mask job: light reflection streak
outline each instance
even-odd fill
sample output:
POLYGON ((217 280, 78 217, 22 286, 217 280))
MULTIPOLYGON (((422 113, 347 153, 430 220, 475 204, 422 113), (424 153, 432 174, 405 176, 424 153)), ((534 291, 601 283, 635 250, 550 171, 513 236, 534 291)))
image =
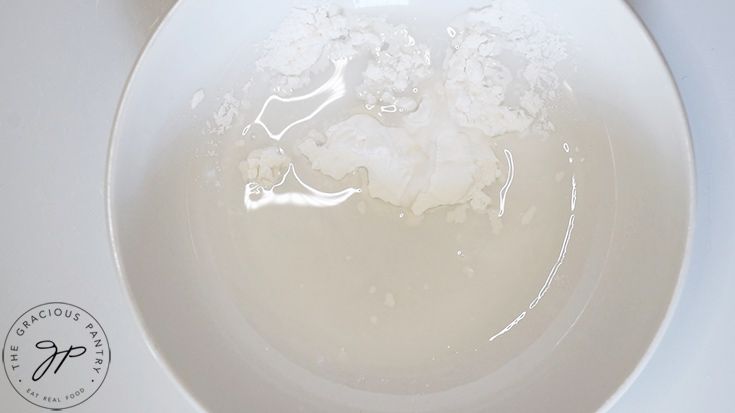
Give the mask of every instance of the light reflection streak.
POLYGON ((306 207, 329 207, 338 205, 344 202, 354 194, 363 192, 360 188, 348 188, 335 193, 328 193, 319 191, 309 186, 302 181, 295 172, 292 162, 288 168, 281 181, 273 186, 271 189, 266 189, 257 183, 251 182, 246 185, 244 197, 244 204, 247 211, 254 211, 269 205, 288 205, 306 207), (285 183, 287 178, 292 175, 307 192, 299 192, 275 193, 275 189, 285 183))
POLYGON ((490 338, 488 341, 492 341, 494 340, 501 335, 507 332, 513 327, 519 323, 526 315, 526 311, 522 312, 518 317, 502 330, 490 338))
POLYGON ((533 309, 537 305, 540 300, 545 294, 549 288, 558 270, 563 262, 574 225, 575 215, 571 214, 569 218, 568 225, 563 244, 557 261, 550 272, 544 285, 540 291, 538 295, 532 302, 529 306, 529 309, 533 309))
POLYGON ((502 217, 504 213, 505 206, 507 193, 512 183, 514 175, 514 164, 512 154, 509 150, 505 149, 504 153, 508 162, 509 169, 507 178, 506 182, 500 191, 500 201, 498 217, 502 217))
MULTIPOLYGON (((531 303, 528 308, 533 309, 548 290, 564 260, 574 226, 575 216, 574 211, 576 207, 577 190, 576 181, 576 177, 573 173, 571 182, 572 186, 571 199, 571 213, 569 217, 568 224, 562 246, 557 260, 555 264, 552 268, 543 286, 535 299, 531 303)), ((525 310, 519 317, 514 320, 507 326, 488 340, 492 341, 501 335, 507 333, 525 317, 527 313, 525 310)), ((512 158, 509 158, 509 164, 512 164, 512 158)), ((503 204, 501 199, 501 209, 503 204)), ((509 177, 511 175, 509 171, 509 177)))
POLYGON ((250 128, 254 125, 261 125, 272 140, 279 141, 287 131, 296 125, 311 119, 327 106, 342 97, 346 95, 346 86, 343 74, 348 61, 347 57, 333 61, 335 67, 335 71, 330 79, 324 84, 314 91, 306 95, 288 98, 283 98, 279 96, 275 95, 270 96, 265 102, 260 112, 252 124, 246 126, 242 131, 242 135, 246 135, 250 128), (262 118, 270 102, 275 101, 286 103, 303 101, 317 96, 321 94, 326 94, 326 100, 307 116, 291 123, 278 133, 273 132, 263 123, 262 118))

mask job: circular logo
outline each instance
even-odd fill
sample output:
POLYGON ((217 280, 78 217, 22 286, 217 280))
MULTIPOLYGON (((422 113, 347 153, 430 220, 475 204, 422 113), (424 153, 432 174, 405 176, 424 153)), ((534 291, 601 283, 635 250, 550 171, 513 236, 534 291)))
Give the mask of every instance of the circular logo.
POLYGON ((97 320, 84 310, 73 305, 59 302, 53 302, 37 306, 28 311, 15 321, 7 335, 2 351, 2 359, 5 371, 12 385, 21 396, 34 405, 45 408, 59 410, 75 406, 87 400, 100 388, 106 376, 110 361, 110 350, 106 335, 97 320))

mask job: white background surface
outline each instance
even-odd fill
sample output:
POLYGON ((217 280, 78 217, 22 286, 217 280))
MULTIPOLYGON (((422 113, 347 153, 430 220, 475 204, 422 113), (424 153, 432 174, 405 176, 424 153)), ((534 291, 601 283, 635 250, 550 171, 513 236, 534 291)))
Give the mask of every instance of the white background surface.
MULTIPOLYGON (((103 190, 104 171, 109 134, 119 97, 136 57, 174 0, 66 0, 62 1, 4 0, 0 2, 0 333, 3 337, 17 317, 35 305, 51 301, 66 301, 88 310, 105 328, 113 354, 107 381, 93 398, 70 411, 87 412, 124 412, 195 411, 151 354, 121 294, 109 251, 105 224, 103 190)), ((612 412, 735 412, 735 357, 730 349, 735 348, 735 299, 735 91, 735 2, 724 0, 630 0, 658 42, 677 81, 689 116, 696 152, 699 197, 695 245, 681 302, 661 345, 637 381, 613 408, 612 412)), ((0 377, 0 412, 41 411, 18 396, 5 378, 0 377)))

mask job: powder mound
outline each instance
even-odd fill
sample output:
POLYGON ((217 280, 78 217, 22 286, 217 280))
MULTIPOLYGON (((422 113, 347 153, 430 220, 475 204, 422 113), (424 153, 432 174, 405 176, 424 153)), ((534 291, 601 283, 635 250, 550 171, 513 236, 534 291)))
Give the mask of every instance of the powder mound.
POLYGON ((547 103, 555 98, 559 80, 554 67, 566 57, 565 43, 558 36, 549 31, 540 16, 533 14, 523 2, 495 1, 490 6, 477 10, 471 10, 455 21, 453 29, 454 36, 443 65, 445 72, 444 83, 452 116, 460 126, 478 128, 489 136, 498 136, 506 133, 525 131, 535 120, 540 128, 553 130, 553 126, 547 119, 547 103), (514 78, 511 69, 500 61, 517 60, 519 77, 514 78), (517 103, 511 105, 509 91, 512 85, 518 92, 514 99, 517 103))
MULTIPOLYGON (((351 111, 350 116, 321 130, 313 130, 298 144, 298 149, 314 169, 329 177, 339 180, 361 168, 367 171, 367 192, 370 196, 410 210, 418 216, 435 207, 457 205, 448 218, 455 223, 465 219, 467 209, 488 213, 491 200, 486 191, 500 175, 499 162, 492 148, 492 138, 533 128, 547 131, 555 129, 548 119, 548 106, 555 98, 560 81, 555 66, 566 57, 565 42, 548 29, 540 16, 532 13, 522 1, 496 0, 484 8, 471 10, 456 18, 447 30, 449 37, 442 64, 432 67, 431 48, 413 38, 406 26, 390 23, 386 18, 346 10, 327 2, 303 1, 262 45, 263 53, 256 66, 271 76, 273 90, 283 97, 309 84, 312 76, 329 68, 331 63, 346 57, 352 67, 361 67, 362 82, 353 90, 369 112, 379 104, 380 113, 372 115, 361 113, 363 109, 351 111), (423 94, 417 100, 419 84, 423 94), (382 112, 397 114, 384 117, 382 112)), ((273 172, 265 154, 257 154, 247 168, 248 174, 269 183, 273 172)))
MULTIPOLYGON (((474 210, 483 211, 490 203, 490 197, 482 190, 494 182, 499 175, 498 160, 487 144, 463 133, 450 122, 426 121, 422 124, 420 119, 412 119, 410 127, 390 127, 382 124, 372 116, 360 114, 329 127, 324 135, 314 130, 299 146, 299 150, 310 161, 313 168, 335 179, 341 179, 359 168, 365 168, 368 173, 367 191, 371 197, 378 198, 397 206, 408 208, 418 216, 433 207, 468 203, 474 210)), ((431 101, 427 99, 421 106, 432 105, 431 101)))
POLYGON ((404 25, 394 25, 382 17, 351 14, 333 4, 322 2, 302 2, 262 44, 263 56, 255 63, 259 69, 271 73, 273 80, 272 85, 275 92, 282 96, 287 96, 310 83, 312 75, 326 69, 330 60, 368 56, 367 68, 363 71, 363 81, 356 89, 358 98, 371 105, 394 105, 405 110, 415 110, 416 102, 406 93, 432 74, 430 49, 426 45, 417 43, 404 25))
POLYGON ((275 147, 268 147, 261 149, 255 150, 250 153, 245 161, 241 161, 238 165, 243 179, 247 182, 254 182, 267 189, 278 183, 292 160, 279 148, 275 147))

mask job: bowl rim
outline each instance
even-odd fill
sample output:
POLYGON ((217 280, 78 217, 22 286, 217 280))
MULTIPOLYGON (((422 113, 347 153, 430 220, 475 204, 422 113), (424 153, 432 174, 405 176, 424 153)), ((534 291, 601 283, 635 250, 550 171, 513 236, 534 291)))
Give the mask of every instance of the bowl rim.
POLYGON ((690 122, 687 115, 683 99, 672 71, 662 51, 650 30, 631 4, 623 0, 619 0, 636 22, 645 38, 653 48, 659 60, 665 68, 667 77, 666 81, 676 93, 678 114, 685 123, 685 127, 688 161, 686 165, 689 179, 688 192, 689 203, 688 207, 689 213, 687 219, 688 225, 681 266, 677 275, 677 281, 666 312, 657 330, 646 351, 626 379, 610 397, 599 407, 598 412, 600 413, 609 411, 623 396, 640 376, 656 352, 671 324, 681 299, 688 275, 692 256, 697 210, 697 195, 698 191, 695 154, 690 122))
POLYGON ((118 131, 122 112, 127 103, 129 96, 129 92, 135 82, 136 77, 153 46, 160 38, 162 30, 175 15, 183 2, 182 0, 177 0, 159 21, 152 34, 144 44, 133 64, 124 86, 116 108, 109 139, 105 169, 104 186, 105 218, 108 237, 108 243, 114 264, 117 281, 122 288, 123 296, 134 320, 137 328, 142 335, 146 346, 166 376, 179 392, 195 410, 203 412, 207 411, 195 396, 193 391, 179 378, 172 367, 170 362, 154 344, 153 335, 141 312, 136 300, 134 300, 130 284, 125 274, 125 269, 119 254, 118 241, 113 218, 112 191, 113 166, 116 155, 116 144, 118 140, 118 131))
MULTIPOLYGON (((136 78, 152 48, 159 38, 184 1, 177 0, 159 21, 152 34, 142 47, 127 78, 117 105, 108 142, 105 170, 104 185, 105 218, 109 245, 117 279, 122 288, 124 300, 132 312, 133 319, 151 354, 173 384, 194 409, 201 411, 207 411, 186 383, 175 373, 170 361, 155 344, 152 333, 139 308, 125 273, 125 268, 119 253, 118 240, 113 218, 112 191, 113 170, 122 112, 127 103, 130 90, 135 83, 136 78)), ((698 191, 694 148, 690 123, 687 116, 683 99, 672 72, 663 53, 643 20, 626 0, 608 0, 612 3, 620 3, 637 23, 636 25, 655 52, 656 57, 666 70, 666 81, 676 93, 677 101, 677 116, 685 122, 686 148, 688 160, 686 164, 688 181, 687 189, 689 202, 688 208, 686 240, 681 256, 682 260, 673 292, 666 311, 651 342, 629 375, 608 398, 598 407, 597 412, 607 412, 620 400, 642 373, 656 352, 671 324, 680 302, 687 278, 692 256, 697 210, 697 195, 698 191)))

